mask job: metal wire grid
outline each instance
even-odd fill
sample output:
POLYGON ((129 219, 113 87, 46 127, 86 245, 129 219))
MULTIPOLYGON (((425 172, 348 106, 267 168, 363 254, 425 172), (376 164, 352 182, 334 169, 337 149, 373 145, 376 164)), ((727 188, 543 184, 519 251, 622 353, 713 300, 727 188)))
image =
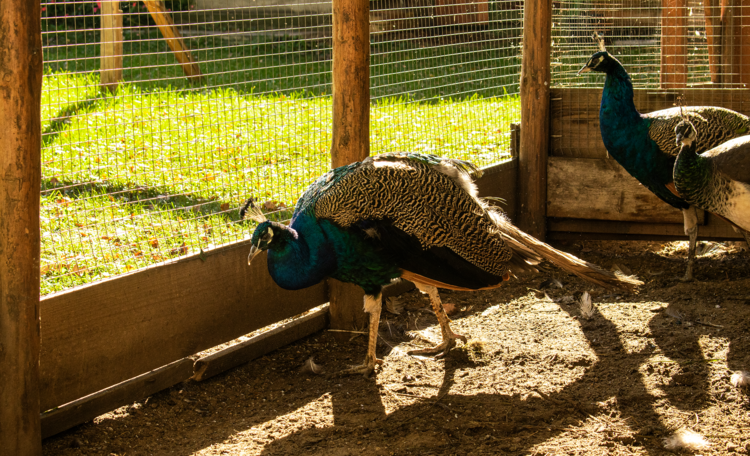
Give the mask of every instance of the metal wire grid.
POLYGON ((509 156, 510 123, 520 121, 519 79, 521 56, 522 15, 523 3, 518 1, 476 1, 470 0, 405 2, 393 0, 371 2, 371 37, 372 41, 371 92, 373 100, 371 119, 371 149, 375 152, 406 150, 467 159, 481 166, 499 162, 509 156))
MULTIPOLYGON (((186 79, 191 63, 180 62, 148 8, 148 2, 115 2, 122 12, 122 81, 115 93, 102 88, 102 37, 119 27, 102 28, 102 14, 108 3, 44 1, 42 22, 45 65, 42 110, 43 131, 42 238, 42 292, 46 294, 195 253, 248 236, 252 227, 238 221, 237 209, 249 195, 261 202, 271 217, 287 218, 304 187, 328 168, 331 127, 331 2, 289 1, 283 5, 259 5, 239 0, 175 1, 164 6, 200 74, 186 79)), ((411 150, 465 158, 482 165, 501 160, 508 152, 509 122, 519 120, 518 83, 522 3, 506 1, 484 3, 485 16, 466 14, 453 20, 462 5, 433 8, 428 16, 419 5, 375 3, 371 2, 373 27, 387 23, 393 27, 386 33, 374 33, 372 50, 373 154, 389 150, 411 150), (419 16, 418 22, 389 22, 377 13, 419 16)))
MULTIPOLYGON (((662 53, 666 56, 674 52, 662 35, 662 15, 665 11, 660 0, 621 0, 615 1, 593 0, 564 0, 554 3, 552 61, 553 85, 561 87, 600 87, 602 82, 594 75, 575 76, 577 72, 598 49, 591 37, 594 31, 604 34, 608 51, 619 59, 627 69, 636 88, 660 88, 662 71, 677 73, 672 67, 661 67, 662 53)), ((686 85, 692 88, 711 82, 704 2, 700 0, 686 0, 684 8, 675 8, 670 13, 676 20, 683 19, 685 27, 681 28, 686 44, 685 62, 686 85)), ((712 38, 721 41, 720 31, 715 29, 712 38)))

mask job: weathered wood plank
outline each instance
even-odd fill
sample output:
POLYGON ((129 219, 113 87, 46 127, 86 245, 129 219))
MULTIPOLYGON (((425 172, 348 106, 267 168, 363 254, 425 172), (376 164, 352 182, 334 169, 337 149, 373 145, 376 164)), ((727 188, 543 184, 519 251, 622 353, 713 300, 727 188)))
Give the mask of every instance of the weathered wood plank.
POLYGON ((518 227, 543 241, 546 230, 545 225, 547 166, 546 162, 549 148, 550 133, 549 128, 550 110, 552 1, 526 1, 524 5, 524 25, 520 89, 521 107, 521 121, 518 192, 518 227))
MULTIPOLYGON (((562 219, 550 218, 549 223, 549 237, 553 240, 584 239, 617 239, 624 240, 629 239, 654 240, 687 240, 683 226, 679 224, 661 224, 630 222, 572 219, 562 219)), ((699 240, 743 240, 742 236, 738 234, 724 221, 710 214, 705 214, 706 224, 699 227, 699 240)))
POLYGON ((2 130, 0 137, 0 452, 4 455, 42 455, 39 416, 36 412, 39 403, 39 365, 40 343, 39 282, 40 232, 41 122, 41 94, 43 70, 40 13, 41 3, 22 0, 4 0, 0 5, 0 95, 0 123, 2 130))
POLYGON ((41 415, 42 438, 46 438, 88 421, 100 415, 132 402, 139 400, 189 379, 193 374, 193 360, 185 358, 152 371, 64 405, 54 410, 41 415))
MULTIPOLYGON (((608 154, 602 142, 598 116, 602 90, 600 88, 590 89, 570 88, 562 89, 558 88, 551 91, 550 112, 550 155, 562 157, 593 158, 607 158, 608 154)), ((678 94, 685 94, 687 105, 717 106, 731 109, 746 115, 750 114, 750 90, 727 90, 686 88, 678 90, 662 90, 640 89, 635 90, 634 101, 637 109, 643 113, 674 107, 678 94)))
POLYGON ((328 301, 325 283, 299 291, 281 290, 268 275, 264 254, 256 258, 251 266, 247 267, 248 241, 242 241, 170 263, 147 268, 135 273, 45 297, 41 303, 42 327, 41 368, 41 410, 45 411, 245 334, 297 314, 328 301))
MULTIPOLYGON (((683 224, 682 212, 663 202, 622 168, 616 161, 609 159, 589 159, 558 157, 550 157, 549 162, 547 195, 548 201, 547 213, 549 217, 666 223, 683 224)), ((703 223, 704 217, 703 211, 699 211, 699 223, 703 223)))
POLYGON ((329 310, 326 306, 309 314, 266 332, 253 337, 248 340, 228 348, 199 359, 194 363, 194 373, 192 378, 197 381, 202 381, 230 369, 244 364, 309 335, 322 330, 328 325, 329 310))
POLYGON ((496 203, 508 216, 514 222, 517 216, 517 169, 518 160, 515 158, 509 161, 483 169, 483 173, 482 177, 476 180, 479 197, 491 196, 501 198, 505 201, 496 203))

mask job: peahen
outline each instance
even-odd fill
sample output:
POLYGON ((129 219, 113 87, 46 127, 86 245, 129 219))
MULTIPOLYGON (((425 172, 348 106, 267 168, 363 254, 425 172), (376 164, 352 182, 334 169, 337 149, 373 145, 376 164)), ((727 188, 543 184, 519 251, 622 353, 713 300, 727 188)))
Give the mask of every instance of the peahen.
POLYGON ((686 119, 677 124, 675 128, 676 144, 682 146, 675 163, 673 171, 675 189, 687 202, 721 217, 730 222, 736 230, 742 233, 749 245, 750 243, 750 179, 750 136, 744 136, 730 140, 701 154, 697 153, 696 143, 698 134, 693 123, 686 119))
POLYGON ((464 336, 453 333, 436 289, 478 290, 498 287, 513 274, 535 270, 535 265, 545 259, 593 283, 603 286, 630 289, 641 282, 634 279, 619 276, 553 248, 518 230, 502 214, 479 199, 470 175, 480 172, 471 164, 463 161, 409 153, 392 153, 372 157, 328 172, 311 185, 299 200, 289 226, 267 220, 250 198, 240 212, 259 223, 251 238, 250 262, 254 256, 267 249, 268 272, 279 286, 286 289, 300 289, 311 286, 328 277, 359 285, 365 291, 364 308, 370 315, 368 349, 364 364, 343 372, 369 375, 378 361, 375 353, 383 287, 400 278, 412 281, 423 292, 427 293, 442 330, 442 343, 433 348, 411 353, 442 354, 454 347, 457 339, 467 341, 464 336))
MULTIPOLYGON (((688 266, 683 280, 691 280, 698 231, 696 208, 671 191, 673 184, 672 170, 679 150, 674 141, 674 127, 681 121, 680 108, 673 108, 642 114, 637 111, 633 101, 633 87, 630 77, 620 62, 606 51, 600 38, 594 37, 599 40, 601 50, 592 56, 578 74, 590 71, 607 73, 602 95, 599 115, 601 135, 608 153, 634 177, 661 199, 672 206, 682 210, 684 219, 685 234, 689 237, 688 266)), ((698 139, 695 144, 696 150, 701 153, 733 138, 750 133, 750 118, 725 108, 702 106, 683 108, 684 112, 694 123, 698 133, 698 139)))

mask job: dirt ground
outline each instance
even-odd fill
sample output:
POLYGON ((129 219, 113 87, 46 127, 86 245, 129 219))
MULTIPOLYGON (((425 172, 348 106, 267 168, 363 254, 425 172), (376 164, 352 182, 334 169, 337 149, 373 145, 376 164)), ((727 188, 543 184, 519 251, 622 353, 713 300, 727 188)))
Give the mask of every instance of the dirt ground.
POLYGON ((334 376, 337 371, 363 360, 366 344, 364 336, 337 342, 333 332, 321 332, 205 382, 186 382, 44 441, 44 455, 181 455, 518 454, 669 454, 663 440, 682 428, 698 432, 711 445, 693 454, 750 454, 750 391, 731 385, 732 373, 750 370, 750 254, 737 243, 702 243, 696 267, 696 281, 684 284, 676 278, 684 273, 686 243, 606 242, 576 242, 558 246, 605 267, 634 273, 646 283, 638 294, 617 294, 593 287, 556 269, 515 280, 499 290, 471 293, 440 291, 444 302, 453 306, 453 331, 470 336, 470 341, 439 360, 408 355, 406 351, 439 341, 439 330, 426 298, 413 290, 391 305, 400 311, 399 316, 383 310, 378 355, 386 361, 371 378, 334 376), (578 302, 583 291, 590 291, 595 307, 587 319, 578 302), (302 368, 311 356, 324 372, 315 374, 302 368))

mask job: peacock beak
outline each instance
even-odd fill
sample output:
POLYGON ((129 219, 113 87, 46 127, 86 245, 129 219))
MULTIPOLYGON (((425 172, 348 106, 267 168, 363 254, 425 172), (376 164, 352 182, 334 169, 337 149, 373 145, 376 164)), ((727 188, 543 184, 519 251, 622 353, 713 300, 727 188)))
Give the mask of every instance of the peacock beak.
POLYGON ((248 265, 250 265, 255 256, 256 256, 261 253, 262 250, 258 248, 254 245, 252 245, 249 253, 248 260, 248 265))
POLYGON ((577 73, 578 77, 579 76, 583 73, 592 71, 591 70, 591 68, 587 65, 580 69, 577 73))

